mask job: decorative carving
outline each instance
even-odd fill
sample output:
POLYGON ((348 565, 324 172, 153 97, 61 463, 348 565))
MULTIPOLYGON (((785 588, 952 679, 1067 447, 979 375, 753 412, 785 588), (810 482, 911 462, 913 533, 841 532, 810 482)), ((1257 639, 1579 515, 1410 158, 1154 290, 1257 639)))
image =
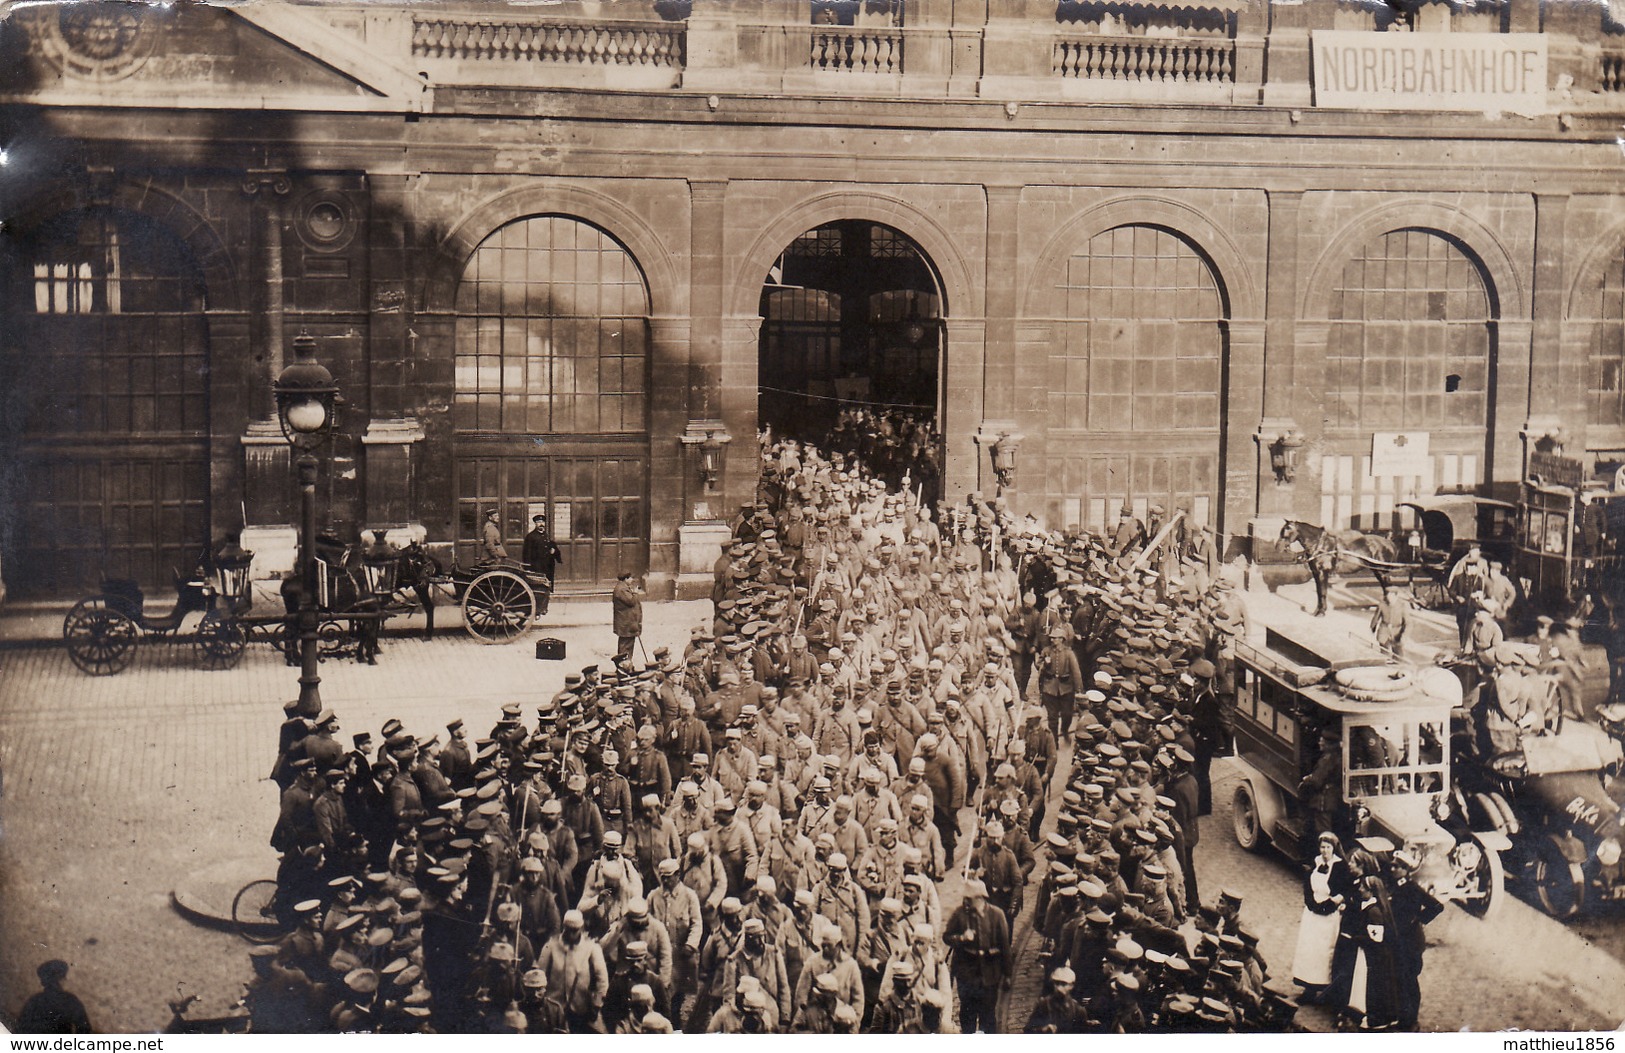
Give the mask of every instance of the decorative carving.
POLYGON ((137 71, 147 60, 154 42, 153 17, 142 4, 114 2, 84 2, 47 6, 36 12, 29 28, 40 45, 40 53, 66 74, 90 80, 109 81, 125 78, 137 71))
POLYGON ((136 40, 142 28, 141 9, 135 5, 120 3, 64 4, 58 14, 59 29, 64 40, 75 53, 93 62, 107 62, 125 53, 136 40))
POLYGON ((86 170, 87 176, 87 192, 91 203, 100 206, 106 206, 111 204, 117 181, 117 173, 113 167, 102 165, 88 165, 86 170))
POLYGON ((295 229, 301 240, 314 251, 326 253, 337 252, 348 246, 353 239, 358 226, 355 209, 350 200, 340 193, 328 190, 318 190, 308 194, 299 200, 293 211, 296 218, 295 229))
POLYGON ((291 189, 291 180, 286 170, 280 169, 249 169, 245 174, 242 184, 243 193, 250 195, 257 195, 263 187, 269 189, 276 195, 286 195, 291 189))

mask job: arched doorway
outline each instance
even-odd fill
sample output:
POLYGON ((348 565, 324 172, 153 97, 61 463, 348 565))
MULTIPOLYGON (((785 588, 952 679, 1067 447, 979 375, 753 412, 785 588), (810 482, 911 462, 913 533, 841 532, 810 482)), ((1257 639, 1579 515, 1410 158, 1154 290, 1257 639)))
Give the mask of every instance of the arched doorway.
POLYGON ((1325 442, 1320 474, 1321 522, 1336 529, 1404 529, 1410 525, 1395 509, 1396 501, 1441 490, 1472 490, 1489 479, 1493 429, 1495 325, 1498 312, 1492 286, 1478 258, 1457 238, 1432 229, 1397 229, 1369 239, 1348 259, 1331 292, 1326 363, 1325 442), (1415 459, 1416 471, 1395 475, 1373 470, 1373 436, 1395 435, 1412 447, 1427 441, 1427 456, 1415 459))
POLYGON ((203 274, 188 246, 166 227, 135 212, 98 207, 62 213, 42 224, 4 256, 8 318, 0 362, 7 378, 0 428, 0 504, 17 511, 3 526, 8 582, 19 594, 87 591, 103 577, 130 577, 147 587, 170 587, 172 569, 187 573, 209 544, 209 358, 203 274))
POLYGON ((454 429, 457 556, 464 564, 477 561, 485 512, 498 510, 509 554, 517 558, 534 514, 546 515, 565 558, 558 571, 558 588, 594 589, 612 583, 621 572, 642 572, 647 565, 649 295, 643 273, 629 251, 606 231, 569 215, 539 215, 511 221, 482 240, 467 262, 456 296, 454 429))
POLYGON ((844 220, 821 225, 794 239, 771 270, 761 292, 762 323, 759 344, 759 421, 775 434, 823 442, 845 417, 862 416, 934 434, 941 401, 942 365, 942 299, 934 266, 916 242, 895 228, 869 221, 844 220))
POLYGON ((1047 517, 1051 526, 1106 530, 1115 524, 1125 503, 1143 523, 1154 505, 1169 515, 1181 509, 1192 523, 1218 526, 1223 468, 1223 394, 1226 384, 1228 298, 1208 258, 1183 235, 1162 227, 1132 223, 1101 231, 1065 260, 1056 291, 1062 320, 1050 355, 1049 448, 1045 472, 1047 517))

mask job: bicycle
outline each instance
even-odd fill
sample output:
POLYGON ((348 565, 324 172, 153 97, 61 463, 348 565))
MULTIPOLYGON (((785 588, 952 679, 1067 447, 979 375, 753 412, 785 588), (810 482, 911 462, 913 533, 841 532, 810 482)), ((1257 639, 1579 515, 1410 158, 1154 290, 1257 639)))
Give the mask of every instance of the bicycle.
POLYGON ((261 945, 276 942, 288 934, 292 928, 282 914, 277 881, 271 879, 257 879, 248 883, 238 891, 232 902, 231 913, 233 925, 238 934, 248 942, 261 945))

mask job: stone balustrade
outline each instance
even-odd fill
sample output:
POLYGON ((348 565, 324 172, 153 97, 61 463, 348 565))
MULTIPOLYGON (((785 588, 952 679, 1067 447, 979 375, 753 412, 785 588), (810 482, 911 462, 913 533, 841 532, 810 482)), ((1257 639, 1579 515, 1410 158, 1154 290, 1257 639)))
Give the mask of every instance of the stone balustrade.
POLYGON ((1604 52, 1600 57, 1600 71, 1599 86, 1601 91, 1609 93, 1625 92, 1625 52, 1604 52))
POLYGON ((1235 79, 1235 42, 1227 39, 1166 38, 1135 36, 1079 35, 1057 38, 1054 43, 1052 70, 1055 75, 1065 78, 1114 81, 1205 84, 1232 83, 1235 79))
POLYGON ((653 21, 561 20, 511 21, 419 16, 413 18, 411 53, 417 58, 528 63, 551 63, 615 67, 659 67, 681 69, 685 62, 685 27, 680 23, 653 21))
POLYGON ((809 61, 814 70, 870 74, 894 75, 903 73, 904 51, 903 30, 896 28, 858 28, 834 26, 814 26, 811 35, 809 61))

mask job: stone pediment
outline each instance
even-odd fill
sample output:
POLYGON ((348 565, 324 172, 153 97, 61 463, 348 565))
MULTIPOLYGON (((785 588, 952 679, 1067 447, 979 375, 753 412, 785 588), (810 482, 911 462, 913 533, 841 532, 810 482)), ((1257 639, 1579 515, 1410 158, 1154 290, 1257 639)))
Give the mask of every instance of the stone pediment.
POLYGON ((387 36, 392 28, 357 11, 272 3, 252 3, 229 7, 187 3, 158 7, 137 3, 89 2, 37 5, 13 11, 0 28, 0 100, 55 105, 419 112, 428 107, 430 93, 422 77, 379 56, 394 53, 368 36, 387 36))

